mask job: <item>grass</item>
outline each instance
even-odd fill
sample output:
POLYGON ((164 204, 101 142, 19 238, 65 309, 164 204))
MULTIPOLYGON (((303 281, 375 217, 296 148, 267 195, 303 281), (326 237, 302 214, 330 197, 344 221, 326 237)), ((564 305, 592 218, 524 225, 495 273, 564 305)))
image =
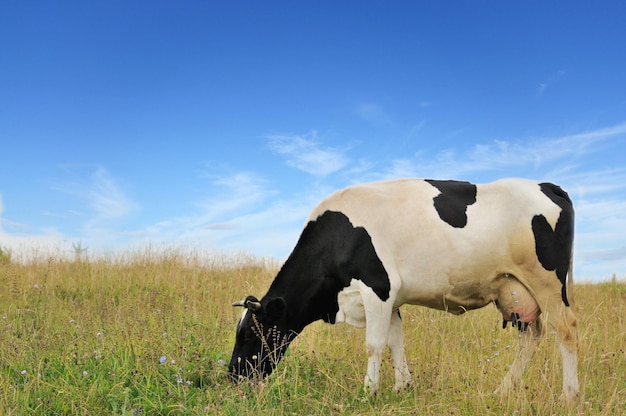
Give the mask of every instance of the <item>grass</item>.
POLYGON ((344 325, 311 324, 295 342, 273 375, 258 386, 234 385, 228 381, 224 364, 231 356, 235 325, 241 312, 229 305, 248 294, 263 295, 278 268, 242 255, 205 259, 200 254, 177 251, 157 254, 147 251, 130 253, 126 258, 69 261, 47 256, 28 264, 8 260, 0 265, 0 387, 0 415, 187 415, 308 414, 540 415, 563 414, 622 415, 626 406, 626 284, 616 280, 598 285, 576 285, 576 304, 581 339, 579 369, 583 398, 572 407, 564 408, 557 401, 561 388, 561 362, 553 335, 547 334, 531 364, 517 395, 502 403, 492 393, 507 370, 517 344, 516 330, 501 330, 499 314, 492 306, 457 317, 420 307, 403 307, 407 355, 415 386, 398 394, 392 392, 394 374, 388 353, 383 361, 381 393, 375 397, 365 395, 361 384, 366 370, 363 331, 344 325))

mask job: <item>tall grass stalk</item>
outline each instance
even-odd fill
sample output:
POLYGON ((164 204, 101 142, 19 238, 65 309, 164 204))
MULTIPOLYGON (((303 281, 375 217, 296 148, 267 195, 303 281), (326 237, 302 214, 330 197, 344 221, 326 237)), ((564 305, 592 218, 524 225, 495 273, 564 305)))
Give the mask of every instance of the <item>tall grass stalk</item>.
POLYGON ((251 293, 261 297, 272 280, 279 265, 242 255, 208 257, 199 253, 175 249, 156 252, 148 248, 119 257, 91 259, 85 254, 72 260, 61 256, 45 256, 26 262, 7 261, 0 264, 0 378, 0 415, 57 415, 262 414, 369 414, 542 415, 559 414, 622 415, 626 406, 626 283, 615 280, 605 284, 575 286, 580 336, 580 374, 583 398, 572 407, 564 408, 558 403, 561 381, 561 362, 553 335, 547 334, 525 375, 523 388, 503 403, 492 393, 510 366, 517 343, 516 330, 503 331, 494 306, 457 317, 419 307, 402 308, 407 354, 415 386, 398 394, 393 393, 393 369, 389 354, 384 357, 381 394, 373 398, 364 394, 362 386, 366 368, 363 331, 344 325, 313 324, 298 337, 273 375, 260 384, 230 384, 224 363, 229 360, 234 340, 234 328, 240 313, 229 304, 251 293))

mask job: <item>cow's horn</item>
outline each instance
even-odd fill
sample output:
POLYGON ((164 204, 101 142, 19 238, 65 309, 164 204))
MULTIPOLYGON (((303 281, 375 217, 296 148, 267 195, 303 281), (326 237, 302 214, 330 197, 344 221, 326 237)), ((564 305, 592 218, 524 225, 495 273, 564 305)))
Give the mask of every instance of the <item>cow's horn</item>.
POLYGON ((248 299, 244 300, 243 300, 232 303, 233 308, 234 307, 246 307, 251 310, 253 311, 257 311, 261 309, 261 303, 257 301, 247 300, 248 299))
POLYGON ((249 300, 248 301, 244 303, 246 304, 245 306, 249 308, 249 309, 253 311, 257 311, 261 309, 261 303, 257 301, 253 301, 249 300))

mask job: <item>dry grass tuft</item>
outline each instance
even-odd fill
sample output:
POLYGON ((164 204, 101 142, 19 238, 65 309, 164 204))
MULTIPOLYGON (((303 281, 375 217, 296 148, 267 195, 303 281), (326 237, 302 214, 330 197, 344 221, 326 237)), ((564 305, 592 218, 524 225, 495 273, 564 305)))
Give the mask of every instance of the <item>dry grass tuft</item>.
POLYGON ((408 357, 415 387, 399 394, 393 394, 393 369, 389 355, 383 365, 382 392, 374 399, 363 395, 362 382, 365 373, 364 332, 346 325, 312 324, 295 342, 273 376, 258 385, 232 385, 227 379, 224 364, 230 356, 239 311, 228 305, 248 294, 263 295, 273 278, 278 266, 242 255, 207 257, 183 251, 153 253, 148 250, 128 254, 125 258, 69 261, 47 256, 25 265, 7 261, 0 266, 0 357, 0 414, 142 415, 163 414, 447 414, 463 415, 490 414, 550 415, 559 414, 621 415, 626 407, 626 285, 622 282, 575 286, 581 340, 580 376, 583 398, 574 408, 564 409, 557 403, 561 382, 560 358, 552 334, 545 337, 524 379, 526 385, 503 405, 492 393, 507 370, 517 344, 516 330, 500 330, 499 315, 492 306, 457 317, 419 307, 403 307, 403 315, 408 357))

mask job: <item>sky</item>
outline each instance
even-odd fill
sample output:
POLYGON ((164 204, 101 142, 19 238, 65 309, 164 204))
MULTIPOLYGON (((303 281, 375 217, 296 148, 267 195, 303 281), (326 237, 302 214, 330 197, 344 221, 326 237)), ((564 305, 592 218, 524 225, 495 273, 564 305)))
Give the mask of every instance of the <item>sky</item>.
POLYGON ((522 177, 557 183, 570 193, 576 208, 575 279, 589 282, 626 277, 626 24, 625 1, 512 2, 496 1, 139 1, 21 1, 1 2, 0 17, 0 246, 19 256, 47 250, 70 254, 78 244, 91 256, 154 247, 177 247, 285 259, 295 244, 310 210, 329 193, 352 184, 399 177, 454 179, 483 183, 505 177, 522 177))

